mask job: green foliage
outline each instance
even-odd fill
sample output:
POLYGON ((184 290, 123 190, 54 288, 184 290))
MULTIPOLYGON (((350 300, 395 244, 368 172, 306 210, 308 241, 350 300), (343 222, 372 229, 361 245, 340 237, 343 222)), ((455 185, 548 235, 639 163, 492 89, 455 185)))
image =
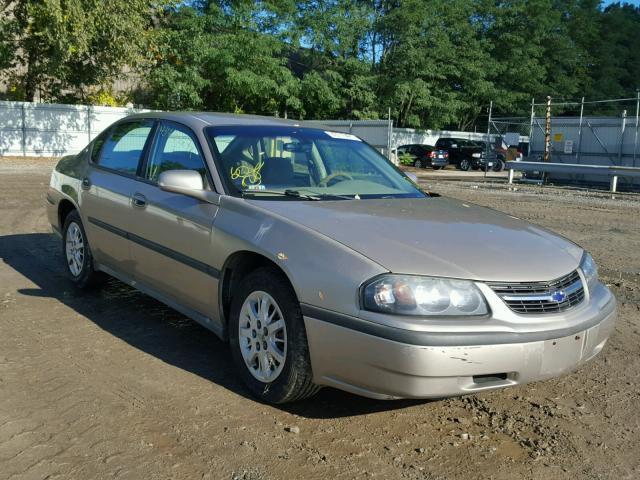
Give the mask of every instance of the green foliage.
POLYGON ((402 165, 409 166, 413 166, 415 160, 414 156, 408 153, 405 153, 398 156, 398 162, 402 165))
POLYGON ((0 62, 2 79, 14 85, 17 92, 21 92, 26 100, 33 100, 38 90, 46 100, 58 101, 70 98, 87 102, 87 96, 104 85, 110 85, 122 72, 125 66, 135 66, 144 48, 145 33, 154 10, 153 2, 142 0, 22 0, 18 2, 2 2, 0 21, 0 62))
POLYGON ((241 112, 311 119, 339 118, 352 119, 385 118, 389 109, 397 126, 472 129, 491 99, 497 112, 528 116, 530 98, 574 99, 584 95, 591 99, 634 95, 640 83, 640 7, 614 3, 603 9, 599 0, 394 0, 252 0, 27 0, 17 1, 0 0, 0 77, 8 87, 4 97, 30 100, 38 90, 44 100, 116 104, 127 100, 111 93, 113 84, 127 70, 138 80, 137 102, 153 108, 241 112))
POLYGON ((630 97, 635 90, 640 87, 640 7, 635 7, 631 5, 621 5, 616 3, 611 5, 604 10, 600 20, 599 40, 590 42, 593 54, 593 63, 590 68, 592 83, 589 95, 594 98, 630 97))

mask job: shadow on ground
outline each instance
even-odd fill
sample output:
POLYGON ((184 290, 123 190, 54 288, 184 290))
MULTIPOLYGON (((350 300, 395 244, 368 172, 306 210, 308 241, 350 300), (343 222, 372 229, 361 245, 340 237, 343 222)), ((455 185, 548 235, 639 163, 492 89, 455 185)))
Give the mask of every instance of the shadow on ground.
MULTIPOLYGON (((221 341, 212 333, 161 303, 114 279, 110 280, 98 290, 84 292, 77 290, 65 276, 58 238, 52 234, 35 233, 0 236, 0 257, 5 263, 35 284, 36 288, 17 289, 17 295, 51 298, 63 303, 104 330, 126 342, 130 345, 167 363, 190 372, 243 396, 248 396, 236 373, 227 344, 221 341)), ((403 408, 425 402, 408 400, 394 401, 377 401, 363 398, 326 387, 319 394, 308 400, 278 407, 284 411, 309 418, 334 418, 360 415, 403 408)))

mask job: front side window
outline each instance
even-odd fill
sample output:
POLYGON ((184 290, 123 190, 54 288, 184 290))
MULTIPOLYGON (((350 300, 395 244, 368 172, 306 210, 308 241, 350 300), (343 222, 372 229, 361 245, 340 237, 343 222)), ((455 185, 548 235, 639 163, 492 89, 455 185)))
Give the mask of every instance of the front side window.
POLYGON ((353 135, 316 129, 285 126, 229 126, 225 127, 210 127, 206 131, 217 158, 218 168, 231 194, 236 195, 252 195, 262 197, 290 192, 329 198, 376 198, 413 197, 418 198, 427 196, 377 151, 353 135))
POLYGON ((143 177, 155 183, 162 172, 173 170, 191 170, 198 171, 203 178, 203 183, 207 183, 206 169, 204 160, 201 155, 195 139, 187 128, 176 124, 166 123, 161 123, 157 130, 143 177))
POLYGON ((108 138, 102 146, 97 162, 100 166, 126 174, 135 175, 147 140, 153 124, 152 120, 139 120, 137 121, 122 123, 113 128, 108 138))

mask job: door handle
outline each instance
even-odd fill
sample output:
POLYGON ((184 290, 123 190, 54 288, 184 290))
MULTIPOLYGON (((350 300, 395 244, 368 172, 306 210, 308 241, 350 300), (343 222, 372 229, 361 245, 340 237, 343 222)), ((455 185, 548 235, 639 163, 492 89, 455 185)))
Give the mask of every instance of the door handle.
POLYGON ((91 186, 91 181, 88 179, 90 178, 85 177, 84 179, 83 177, 81 184, 81 188, 84 190, 89 190, 91 186))
POLYGON ((132 197, 132 202, 133 206, 140 208, 144 208, 146 206, 147 202, 146 197, 143 195, 139 193, 135 193, 132 197))

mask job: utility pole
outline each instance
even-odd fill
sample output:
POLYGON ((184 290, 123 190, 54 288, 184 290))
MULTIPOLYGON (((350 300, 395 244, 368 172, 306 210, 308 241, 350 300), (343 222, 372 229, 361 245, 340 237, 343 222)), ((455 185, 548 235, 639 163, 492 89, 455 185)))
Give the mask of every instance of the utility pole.
POLYGON ((529 140, 527 148, 527 158, 530 157, 531 153, 531 145, 533 137, 534 116, 535 114, 535 98, 532 98, 531 105, 530 125, 529 134, 529 140))
POLYGON ((549 95, 547 98, 546 120, 545 131, 545 140, 543 160, 545 162, 550 162, 551 134, 551 98, 549 95))
POLYGON ((627 110, 625 109, 622 113, 621 129, 620 134, 620 141, 618 153, 618 166, 622 166, 623 145, 624 137, 626 126, 627 110))
POLYGON ((638 145, 638 136, 640 124, 640 89, 636 91, 637 95, 636 104, 636 110, 635 133, 634 144, 633 159, 633 166, 636 167, 636 157, 638 145))
POLYGON ((387 156, 394 164, 398 164, 397 158, 393 158, 392 153, 393 131, 393 123, 391 115, 391 109, 389 106, 388 111, 387 137, 387 156))
POLYGON ((488 114, 487 139, 486 137, 486 149, 485 170, 484 175, 486 178, 488 167, 488 161, 490 150, 490 135, 492 116, 492 105, 493 103, 491 99, 488 114))
POLYGON ((580 163, 581 152, 582 138, 582 132, 584 112, 584 107, 585 97, 583 96, 581 101, 580 116, 579 123, 578 138, 578 142, 576 152, 576 163, 580 163))

